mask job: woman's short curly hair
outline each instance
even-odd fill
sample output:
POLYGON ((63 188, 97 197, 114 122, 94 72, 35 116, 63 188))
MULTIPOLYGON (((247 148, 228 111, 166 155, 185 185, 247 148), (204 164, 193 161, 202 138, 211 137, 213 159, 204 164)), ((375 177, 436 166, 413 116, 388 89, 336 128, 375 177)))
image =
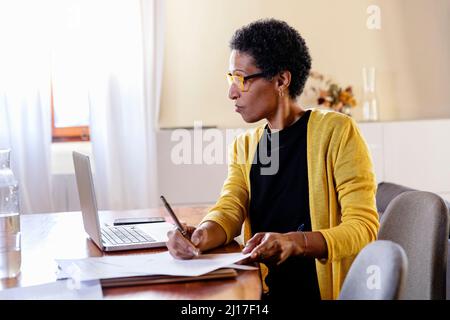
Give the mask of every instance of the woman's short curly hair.
POLYGON ((274 19, 262 19, 251 23, 237 30, 234 34, 230 42, 230 48, 251 55, 254 59, 255 65, 265 73, 268 79, 283 71, 287 70, 291 72, 291 82, 289 88, 289 96, 294 99, 301 94, 309 74, 311 67, 311 59, 307 45, 297 30, 288 25, 286 22, 274 19))

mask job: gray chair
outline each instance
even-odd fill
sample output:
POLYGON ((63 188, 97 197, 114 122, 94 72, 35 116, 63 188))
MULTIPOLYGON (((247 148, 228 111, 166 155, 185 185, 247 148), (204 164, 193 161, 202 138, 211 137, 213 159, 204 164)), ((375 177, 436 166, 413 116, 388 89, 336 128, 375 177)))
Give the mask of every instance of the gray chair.
POLYGON ((344 281, 339 297, 340 300, 395 300, 399 298, 406 280, 407 270, 407 258, 405 252, 400 245, 390 241, 383 240, 379 240, 369 244, 362 249, 353 262, 344 281))
MULTIPOLYGON (((381 217, 389 204, 395 197, 405 192, 410 191, 418 191, 420 190, 410 188, 405 186, 389 182, 380 182, 377 187, 376 200, 377 209, 380 216, 381 217)), ((450 212, 450 202, 444 200, 444 201, 450 212)), ((449 238, 450 240, 450 233, 449 238)))
POLYGON ((447 281, 446 298, 448 300, 450 300, 450 239, 448 242, 448 247, 447 264, 447 281))
POLYGON ((391 201, 397 196, 407 191, 418 191, 402 185, 389 182, 380 182, 377 187, 376 200, 377 209, 381 217, 384 212, 391 201))
POLYGON ((442 198, 433 193, 418 191, 408 191, 402 193, 394 198, 387 207, 380 224, 378 239, 383 240, 388 240, 398 243, 405 251, 408 258, 408 274, 404 292, 400 299, 445 299, 446 293, 446 279, 448 235, 449 230, 448 221, 448 209, 442 198))

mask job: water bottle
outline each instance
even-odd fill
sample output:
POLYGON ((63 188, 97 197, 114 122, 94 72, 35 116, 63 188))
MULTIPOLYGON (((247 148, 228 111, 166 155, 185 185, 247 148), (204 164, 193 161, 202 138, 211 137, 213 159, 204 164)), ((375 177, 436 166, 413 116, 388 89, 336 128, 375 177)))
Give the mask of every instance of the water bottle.
POLYGON ((21 236, 20 227, 19 202, 18 183, 10 167, 10 150, 0 150, 0 279, 15 277, 19 274, 21 263, 21 236))

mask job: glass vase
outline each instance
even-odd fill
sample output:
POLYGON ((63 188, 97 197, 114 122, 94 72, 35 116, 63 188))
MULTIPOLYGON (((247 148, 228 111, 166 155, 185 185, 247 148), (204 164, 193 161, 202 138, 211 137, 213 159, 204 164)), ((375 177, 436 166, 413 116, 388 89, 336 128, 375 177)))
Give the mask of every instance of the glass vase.
POLYGON ((341 110, 341 114, 342 113, 350 117, 352 116, 352 111, 351 113, 352 107, 349 105, 344 105, 341 110))
POLYGON ((379 104, 377 96, 375 89, 375 68, 373 67, 368 68, 364 67, 362 71, 363 77, 363 89, 364 91, 362 101, 363 121, 379 121, 379 104))

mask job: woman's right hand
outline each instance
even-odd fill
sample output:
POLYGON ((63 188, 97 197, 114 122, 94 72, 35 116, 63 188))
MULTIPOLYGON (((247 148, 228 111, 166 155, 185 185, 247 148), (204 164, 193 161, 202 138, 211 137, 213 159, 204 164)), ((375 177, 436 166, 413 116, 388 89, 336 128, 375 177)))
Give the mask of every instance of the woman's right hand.
POLYGON ((170 253, 174 258, 181 259, 191 259, 201 253, 201 249, 202 245, 206 242, 206 230, 201 228, 196 228, 192 226, 183 226, 187 232, 187 236, 185 238, 178 229, 172 230, 167 233, 168 239, 166 244, 168 249, 170 253))

